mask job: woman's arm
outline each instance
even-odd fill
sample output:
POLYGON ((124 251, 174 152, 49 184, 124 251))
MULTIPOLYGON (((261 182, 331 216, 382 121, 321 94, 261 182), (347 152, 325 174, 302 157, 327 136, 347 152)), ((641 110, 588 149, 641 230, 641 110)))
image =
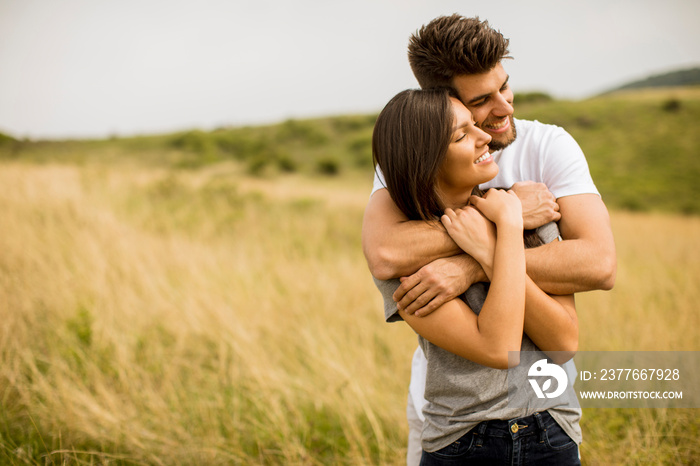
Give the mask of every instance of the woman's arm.
POLYGON ((555 363, 562 364, 574 356, 578 348, 578 321, 575 306, 574 295, 552 296, 545 293, 528 277, 526 287, 526 296, 524 326, 524 331, 537 347, 547 354, 555 363))
MULTIPOLYGON (((500 191, 487 196, 482 204, 482 212, 496 223, 496 227, 473 208, 468 207, 454 211, 448 208, 442 221, 450 235, 463 250, 479 261, 491 280, 489 292, 479 315, 475 315, 462 300, 449 301, 428 316, 418 317, 399 311, 402 318, 419 334, 439 347, 480 364, 501 369, 509 368, 509 352, 520 351, 523 331, 526 283, 525 262, 520 205, 515 195, 500 191)), ((510 364, 519 362, 511 359, 510 364)))
MULTIPOLYGON (((572 358, 578 347, 578 323, 573 295, 551 296, 544 292, 539 287, 531 278, 526 275, 526 294, 524 322, 524 331, 536 345, 557 363, 562 363, 572 358)), ((471 202, 479 209, 491 208, 485 201, 491 191, 484 198, 472 197, 471 202)))
POLYGON ((447 351, 482 365, 498 369, 505 369, 509 367, 509 351, 520 351, 522 332, 514 339, 512 328, 518 326, 518 319, 522 325, 522 317, 517 316, 517 311, 510 314, 502 312, 497 315, 491 315, 491 319, 485 319, 491 313, 483 311, 479 316, 475 315, 461 299, 455 299, 444 304, 428 316, 422 317, 407 314, 403 311, 399 311, 400 315, 416 332, 432 343, 447 351))

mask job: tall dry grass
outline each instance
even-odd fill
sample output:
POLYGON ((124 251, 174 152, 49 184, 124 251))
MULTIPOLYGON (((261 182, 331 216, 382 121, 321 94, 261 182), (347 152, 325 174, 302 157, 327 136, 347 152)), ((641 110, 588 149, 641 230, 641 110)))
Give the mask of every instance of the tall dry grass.
MULTIPOLYGON (((700 314, 697 309, 700 298, 700 249, 694 245, 700 235, 700 218, 651 214, 612 212, 612 224, 616 242, 618 269, 616 284, 612 291, 584 293, 576 297, 580 328, 580 351, 700 351, 700 314)), ((637 465, 656 465, 697 464, 700 460, 700 445, 697 440, 700 429, 700 421, 696 409, 592 409, 584 409, 582 424, 585 439, 580 449, 585 464, 594 465, 624 464, 637 465)))
MULTIPOLYGON (((415 335, 403 324, 383 324, 380 301, 361 254, 359 229, 371 179, 348 177, 333 180, 288 176, 269 180, 245 178, 233 165, 194 172, 120 167, 37 165, 4 162, 0 170, 0 458, 9 464, 69 463, 92 464, 402 464, 405 450, 405 399, 415 335)), ((613 222, 620 259, 616 290, 581 295, 578 300, 582 350, 697 350, 699 251, 692 246, 700 231, 700 219, 614 213, 613 222)), ((699 429, 692 410, 600 410, 585 413, 583 457, 588 464, 625 462, 645 464, 642 455, 671 465, 698 459, 699 447, 682 443, 699 429)))
POLYGON ((145 464, 239 463, 322 464, 335 461, 390 463, 401 440, 401 402, 394 395, 406 378, 405 354, 409 354, 411 337, 395 328, 387 332, 377 315, 379 304, 361 257, 357 227, 361 219, 361 207, 312 197, 267 197, 254 187, 240 188, 226 176, 88 169, 70 167, 6 165, 1 170, 0 218, 2 351, 1 379, 6 433, 4 455, 17 458, 85 449, 145 464))

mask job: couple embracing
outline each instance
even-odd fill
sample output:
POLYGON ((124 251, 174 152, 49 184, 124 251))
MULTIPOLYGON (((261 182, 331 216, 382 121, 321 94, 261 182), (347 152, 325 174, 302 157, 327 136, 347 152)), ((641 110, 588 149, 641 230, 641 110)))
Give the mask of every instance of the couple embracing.
POLYGON ((382 110, 375 125, 372 146, 377 175, 363 221, 363 249, 375 281, 384 298, 386 322, 405 321, 418 334, 419 347, 414 354, 407 409, 409 424, 408 464, 580 464, 578 446, 581 442, 580 409, 562 398, 539 400, 534 396, 515 407, 508 400, 508 369, 527 373, 528 368, 518 362, 518 355, 539 354, 549 362, 570 367, 578 345, 578 323, 574 298, 576 292, 612 288, 616 271, 615 250, 608 213, 592 180, 583 153, 571 136, 559 127, 513 118, 513 94, 502 61, 508 57, 508 40, 485 21, 454 15, 433 20, 410 37, 409 63, 422 89, 399 92, 382 110))

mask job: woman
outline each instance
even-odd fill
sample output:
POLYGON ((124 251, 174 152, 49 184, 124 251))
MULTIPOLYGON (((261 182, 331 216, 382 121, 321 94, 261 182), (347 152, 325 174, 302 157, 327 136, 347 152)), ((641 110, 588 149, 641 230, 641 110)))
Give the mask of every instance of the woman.
MULTIPOLYGON (((470 195, 475 187, 497 176, 498 169, 489 152, 490 136, 476 127, 467 108, 446 90, 407 90, 394 97, 379 115, 373 134, 373 158, 383 172, 391 198, 409 219, 421 219, 444 227, 458 245, 480 263, 491 283, 485 301, 469 306, 462 298, 450 301, 428 316, 417 317, 387 306, 386 320, 405 320, 419 335, 419 340, 429 362, 425 398, 429 401, 423 411, 426 419, 422 440, 424 453, 421 464, 451 464, 462 459, 470 464, 509 464, 515 460, 533 464, 579 464, 577 445, 580 441, 579 410, 558 399, 540 400, 524 385, 515 398, 526 396, 525 402, 515 407, 508 399, 508 367, 518 366, 520 351, 543 351, 557 364, 573 357, 578 345, 578 329, 573 296, 548 296, 526 276, 521 205, 515 193, 490 189, 482 198, 470 195)), ((523 379, 527 377, 529 363, 515 370, 523 379)), ((377 282, 385 295, 390 284, 377 282)))

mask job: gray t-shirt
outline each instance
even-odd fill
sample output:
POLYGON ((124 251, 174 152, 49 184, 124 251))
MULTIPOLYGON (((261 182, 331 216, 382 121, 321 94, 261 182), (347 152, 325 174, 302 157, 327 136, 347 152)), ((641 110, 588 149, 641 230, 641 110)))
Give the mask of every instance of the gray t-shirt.
MULTIPOLYGON (((528 384, 524 384, 509 395, 508 376, 523 381, 527 379, 529 364, 525 364, 523 357, 519 366, 509 371, 490 368, 473 362, 449 352, 431 343, 419 335, 419 343, 425 354, 428 362, 425 392, 427 403, 423 409, 425 419, 422 436, 422 448, 429 452, 436 451, 456 441, 479 423, 488 420, 510 420, 547 410, 567 434, 577 443, 581 443, 582 435, 579 423, 581 411, 570 383, 567 388, 565 394, 556 398, 538 399, 528 384)), ((384 281, 375 279, 375 283, 383 296, 386 322, 402 321, 392 296, 400 284, 398 279, 384 281)), ((478 315, 487 294, 487 285, 477 282, 461 297, 478 315)), ((527 360, 533 362, 547 356, 524 334, 521 350, 531 352, 527 360)))

